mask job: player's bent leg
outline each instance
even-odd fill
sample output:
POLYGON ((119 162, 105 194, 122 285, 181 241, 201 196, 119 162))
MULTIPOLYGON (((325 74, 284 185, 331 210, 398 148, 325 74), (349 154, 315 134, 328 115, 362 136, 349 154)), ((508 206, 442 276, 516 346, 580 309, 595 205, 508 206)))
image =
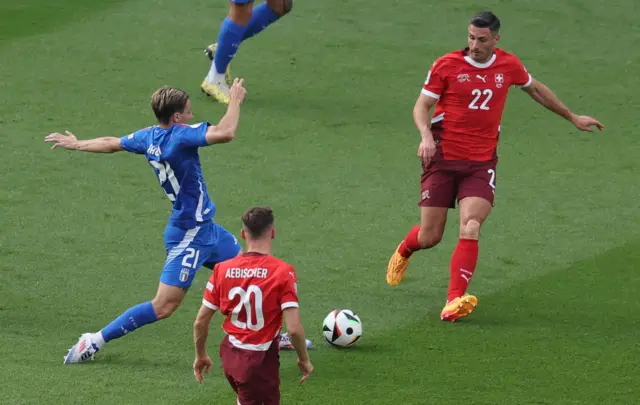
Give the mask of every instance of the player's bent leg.
POLYGON ((151 301, 142 303, 130 308, 123 313, 100 331, 96 333, 87 333, 82 335, 79 340, 69 351, 68 355, 63 359, 65 364, 77 363, 89 360, 93 360, 95 355, 102 347, 105 343, 119 338, 145 325, 156 322, 158 318, 151 301))
POLYGON ((399 284, 404 277, 411 255, 418 250, 431 248, 440 242, 444 231, 448 209, 454 206, 456 193, 456 176, 440 161, 434 161, 428 166, 423 168, 423 172, 421 176, 421 192, 420 196, 421 218, 420 226, 413 227, 395 251, 388 264, 386 280, 389 285, 394 286, 399 284))
MULTIPOLYGON (((242 41, 250 38, 258 34, 292 10, 293 0, 269 0, 253 8, 250 20, 249 20, 243 36, 242 41)), ((211 61, 213 62, 217 44, 213 44, 208 46, 205 52, 211 61)), ((227 70, 228 77, 230 78, 229 68, 227 70)))
POLYGON ((210 55, 213 60, 208 74, 201 85, 201 90, 207 95, 212 97, 217 101, 226 104, 229 102, 229 83, 231 79, 229 67, 232 59, 235 55, 244 37, 244 35, 252 15, 253 7, 253 0, 232 0, 230 4, 230 9, 229 16, 225 18, 220 29, 216 45, 210 45, 205 52, 210 55))
POLYGON ((471 313, 476 307, 478 302, 477 297, 465 293, 477 266, 478 254, 478 241, 482 224, 490 214, 492 206, 491 202, 485 198, 472 196, 461 199, 459 204, 460 212, 460 239, 453 253, 450 264, 450 279, 447 297, 447 302, 441 314, 441 320, 454 321, 471 313))
POLYGON ((392 286, 398 285, 404 277, 408 266, 411 255, 416 251, 431 248, 435 246, 441 241, 445 228, 447 216, 448 208, 442 207, 421 207, 421 225, 413 227, 398 247, 392 256, 388 264, 386 279, 387 283, 392 286))

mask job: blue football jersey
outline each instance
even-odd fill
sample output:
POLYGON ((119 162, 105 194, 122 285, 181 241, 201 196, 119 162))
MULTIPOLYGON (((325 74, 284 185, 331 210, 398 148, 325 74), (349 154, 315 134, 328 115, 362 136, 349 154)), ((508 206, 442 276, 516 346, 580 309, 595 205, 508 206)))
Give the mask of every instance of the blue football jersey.
POLYGON ((123 149, 136 154, 144 154, 153 168, 163 190, 173 204, 172 213, 169 221, 174 226, 190 229, 195 227, 198 222, 202 222, 213 219, 215 212, 215 206, 208 193, 201 169, 201 165, 197 149, 207 145, 205 136, 209 123, 204 122, 193 125, 176 124, 167 129, 154 126, 139 130, 127 136, 122 137, 120 142, 123 149))

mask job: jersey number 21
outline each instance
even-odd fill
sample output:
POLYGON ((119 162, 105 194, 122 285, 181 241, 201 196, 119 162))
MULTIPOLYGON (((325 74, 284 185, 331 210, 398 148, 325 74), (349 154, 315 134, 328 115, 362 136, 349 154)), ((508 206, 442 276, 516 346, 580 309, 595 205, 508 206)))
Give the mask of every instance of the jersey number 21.
POLYGON ((168 162, 158 162, 150 159, 150 163, 157 171, 158 178, 163 189, 165 193, 172 202, 174 202, 178 193, 180 189, 180 186, 175 176, 175 174, 168 162))

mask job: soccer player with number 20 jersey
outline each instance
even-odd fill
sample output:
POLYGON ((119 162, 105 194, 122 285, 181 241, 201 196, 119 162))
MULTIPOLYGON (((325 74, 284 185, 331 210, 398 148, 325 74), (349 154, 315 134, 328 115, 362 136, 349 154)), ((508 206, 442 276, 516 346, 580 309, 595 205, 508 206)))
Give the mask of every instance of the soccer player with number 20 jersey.
POLYGON ((298 355, 297 364, 303 375, 300 383, 304 382, 313 370, 308 354, 304 331, 300 322, 296 272, 293 266, 271 255, 272 240, 275 235, 273 213, 269 207, 252 207, 242 217, 243 226, 242 235, 247 244, 247 252, 235 258, 217 264, 206 287, 201 308, 194 324, 194 339, 196 356, 193 367, 195 377, 199 382, 203 382, 203 372, 208 372, 213 363, 206 350, 206 343, 210 321, 217 310, 224 316, 223 329, 226 334, 220 346, 219 352, 225 377, 238 396, 237 403, 244 405, 278 405, 280 401, 279 382, 279 336, 284 317, 290 340, 298 355))

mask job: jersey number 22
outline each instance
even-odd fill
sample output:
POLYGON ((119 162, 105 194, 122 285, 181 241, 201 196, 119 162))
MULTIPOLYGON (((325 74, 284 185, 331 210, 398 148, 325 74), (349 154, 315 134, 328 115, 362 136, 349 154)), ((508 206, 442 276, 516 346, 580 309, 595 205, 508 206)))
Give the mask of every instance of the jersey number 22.
POLYGON ((493 95, 492 90, 488 89, 482 90, 478 89, 474 89, 471 94, 475 97, 469 105, 468 107, 469 109, 478 110, 478 109, 483 110, 488 110, 490 109, 487 105, 493 95), (480 106, 477 104, 481 102, 480 106), (483 98, 482 103, 481 98, 483 98))

